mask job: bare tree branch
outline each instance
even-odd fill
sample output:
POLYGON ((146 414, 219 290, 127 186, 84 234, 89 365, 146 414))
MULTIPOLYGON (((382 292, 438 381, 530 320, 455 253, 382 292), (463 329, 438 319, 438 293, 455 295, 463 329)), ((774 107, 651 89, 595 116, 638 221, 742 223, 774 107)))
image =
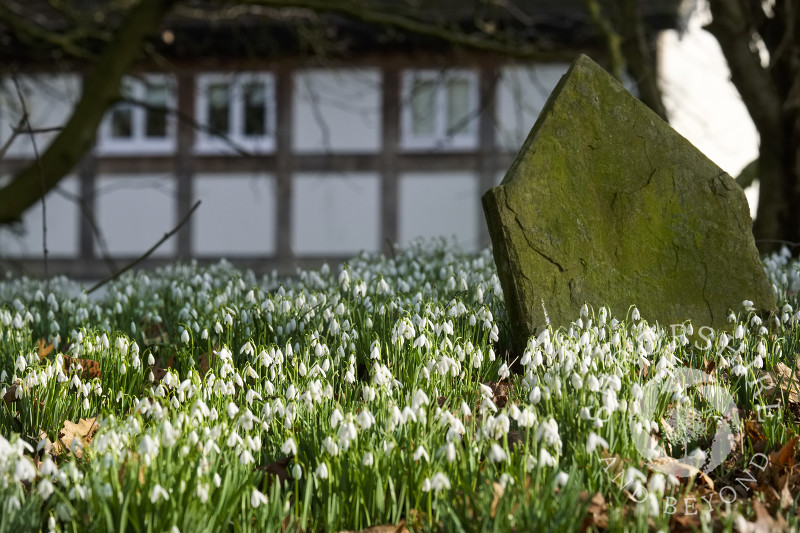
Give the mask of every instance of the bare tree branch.
POLYGON ((158 241, 140 257, 130 263, 120 270, 109 277, 97 283, 87 291, 87 295, 91 293, 120 276, 125 272, 131 269, 146 259, 162 244, 176 233, 180 228, 186 224, 194 212, 202 202, 198 200, 189 211, 170 232, 164 234, 162 238, 158 241))
POLYGON ((44 170, 44 191, 37 184, 37 170, 35 164, 18 173, 10 184, 0 189, 0 223, 19 220, 22 213, 62 179, 92 145, 97 128, 109 106, 119 97, 119 85, 122 77, 130 68, 141 52, 144 40, 158 29, 164 16, 176 0, 141 0, 131 11, 114 34, 114 40, 108 44, 91 73, 86 77, 81 97, 67 123, 43 154, 39 163, 44 170))

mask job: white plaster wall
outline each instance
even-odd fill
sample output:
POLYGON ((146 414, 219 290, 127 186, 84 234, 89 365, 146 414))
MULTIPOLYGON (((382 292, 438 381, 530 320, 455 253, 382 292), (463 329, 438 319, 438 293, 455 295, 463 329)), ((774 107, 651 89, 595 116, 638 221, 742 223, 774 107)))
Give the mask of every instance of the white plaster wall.
MULTIPOLYGON (((48 256, 53 257, 69 257, 77 255, 79 244, 79 224, 80 210, 75 198, 79 191, 78 179, 69 175, 61 181, 56 188, 52 190, 45 196, 48 256)), ((0 226, 0 256, 15 257, 43 257, 42 204, 38 202, 24 213, 21 225, 13 229, 5 226, 0 226)))
MULTIPOLYGON (((98 225, 104 236, 109 251, 112 255, 123 256, 138 256, 146 251, 177 224, 175 192, 175 181, 172 176, 157 174, 126 175, 101 176, 96 179, 96 218, 98 225)), ((153 256, 167 256, 173 254, 176 248, 174 236, 163 244, 154 252, 153 256)), ((100 254, 100 247, 95 242, 95 253, 100 254)))
POLYGON ((194 181, 195 199, 203 202, 193 216, 192 247, 193 255, 211 256, 270 255, 275 253, 276 245, 276 182, 273 176, 265 174, 197 174, 194 181))
POLYGON ((329 70, 315 69, 295 72, 294 76, 293 147, 298 152, 374 152, 381 149, 381 75, 377 69, 351 69, 329 70))
POLYGON ((292 227, 291 244, 295 255, 352 254, 361 251, 376 251, 380 248, 381 229, 380 206, 380 177, 375 173, 325 174, 299 174, 294 177, 292 200, 292 227))
MULTIPOLYGON (((37 74, 35 75, 19 75, 17 79, 29 113, 29 119, 33 129, 51 128, 63 126, 68 119, 76 102, 80 98, 81 78, 74 74, 37 74)), ((0 146, 2 146, 11 135, 22 115, 22 107, 13 81, 9 76, 0 81, 0 146)), ((9 148, 6 157, 34 157, 33 145, 29 135, 18 135, 9 148)), ((37 148, 40 153, 44 151, 58 132, 35 134, 37 148)))
POLYGON ((480 205, 479 180, 476 174, 464 172, 441 172, 437 173, 407 173, 399 176, 399 239, 402 246, 417 237, 438 237, 455 238, 457 243, 466 251, 477 250, 479 242, 479 216, 483 217, 480 205))
POLYGON ((496 130, 497 144, 500 148, 511 151, 518 150, 530 131, 550 94, 570 65, 565 63, 548 63, 529 66, 512 66, 502 67, 497 90, 496 119, 496 130))

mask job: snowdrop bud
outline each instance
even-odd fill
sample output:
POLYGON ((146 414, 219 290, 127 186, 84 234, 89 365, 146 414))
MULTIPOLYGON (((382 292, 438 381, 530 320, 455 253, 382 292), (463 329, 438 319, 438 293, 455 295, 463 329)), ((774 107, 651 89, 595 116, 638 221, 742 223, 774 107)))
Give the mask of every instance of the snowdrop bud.
POLYGON ((187 329, 184 329, 182 333, 181 334, 181 340, 184 344, 188 344, 190 341, 190 337, 187 329))
POLYGON ((368 451, 366 452, 365 452, 362 458, 362 464, 365 466, 372 466, 374 463, 374 457, 372 453, 368 451))
POLYGON ((324 462, 319 465, 315 471, 315 474, 321 479, 327 479, 329 474, 328 469, 326 463, 325 464, 324 462))

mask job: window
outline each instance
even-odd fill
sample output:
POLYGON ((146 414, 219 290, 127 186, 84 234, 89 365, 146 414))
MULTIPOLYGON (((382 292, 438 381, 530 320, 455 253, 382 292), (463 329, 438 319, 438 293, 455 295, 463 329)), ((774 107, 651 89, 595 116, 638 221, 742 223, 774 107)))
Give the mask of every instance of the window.
POLYGON ((449 71, 432 71, 425 70, 405 72, 403 78, 403 103, 401 144, 404 149, 471 149, 477 146, 477 122, 478 100, 477 77, 474 72, 465 70, 449 71))
POLYGON ((157 154, 174 152, 175 146, 175 119, 167 110, 175 106, 175 84, 171 77, 164 75, 149 75, 139 78, 124 78, 122 84, 122 98, 129 99, 112 107, 102 122, 99 130, 97 148, 99 152, 106 155, 157 154))
POLYGON ((236 75, 224 74, 207 74, 199 76, 197 81, 196 116, 201 127, 197 134, 196 151, 203 153, 235 153, 237 147, 250 152, 261 153, 274 151, 275 145, 275 125, 274 84, 272 75, 265 73, 241 73, 236 75))

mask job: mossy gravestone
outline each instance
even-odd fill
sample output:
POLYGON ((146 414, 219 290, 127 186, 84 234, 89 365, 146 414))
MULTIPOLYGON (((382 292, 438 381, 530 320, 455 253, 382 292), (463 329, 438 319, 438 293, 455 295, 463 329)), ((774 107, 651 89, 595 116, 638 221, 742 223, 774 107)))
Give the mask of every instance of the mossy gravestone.
POLYGON ((758 309, 774 309, 775 299, 754 243, 751 218, 743 191, 733 180, 588 57, 580 55, 556 87, 502 183, 482 196, 498 271, 514 333, 513 346, 520 354, 530 336, 550 322, 554 327, 567 325, 578 317, 580 308, 586 301, 596 309, 605 304, 617 316, 625 316, 630 306, 636 304, 643 318, 666 326, 691 320, 696 332, 700 326, 727 327, 727 310, 740 310, 743 299, 752 300, 758 309))

